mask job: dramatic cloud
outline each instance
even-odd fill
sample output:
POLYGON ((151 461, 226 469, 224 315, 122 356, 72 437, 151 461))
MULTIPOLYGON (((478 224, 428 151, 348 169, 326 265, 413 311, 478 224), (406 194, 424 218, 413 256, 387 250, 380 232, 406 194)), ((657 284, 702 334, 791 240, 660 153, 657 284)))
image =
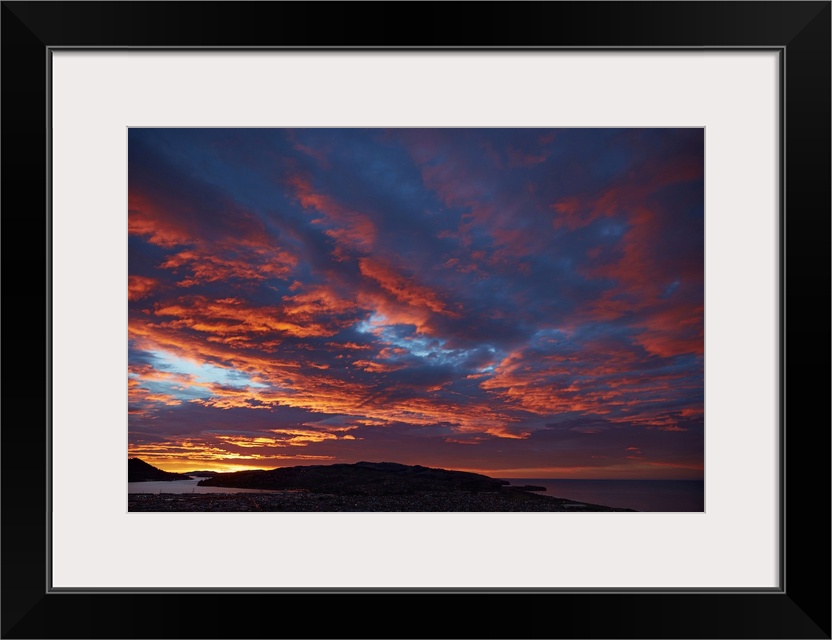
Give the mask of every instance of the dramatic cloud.
POLYGON ((702 478, 704 459, 704 138, 702 129, 131 129, 129 135, 129 452, 169 470, 272 468, 285 465, 384 460, 470 470, 512 477, 702 478))

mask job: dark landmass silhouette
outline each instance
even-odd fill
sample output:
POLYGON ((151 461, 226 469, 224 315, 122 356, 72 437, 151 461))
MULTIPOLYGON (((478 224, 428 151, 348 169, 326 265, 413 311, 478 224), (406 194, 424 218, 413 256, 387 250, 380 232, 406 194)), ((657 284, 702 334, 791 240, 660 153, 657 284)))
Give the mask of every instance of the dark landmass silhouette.
POLYGON ((151 465, 138 458, 128 458, 128 482, 161 481, 188 480, 189 476, 185 474, 166 472, 151 465))
POLYGON ((474 473, 387 462, 359 462, 354 464, 315 465, 278 468, 273 470, 245 471, 219 474, 199 482, 199 486, 209 486, 275 490, 303 490, 316 493, 333 493, 341 495, 393 495, 426 492, 450 492, 465 491, 470 492, 499 491, 510 482, 474 473))
MULTIPOLYGON (((377 512, 405 511, 422 512, 520 512, 632 511, 630 509, 616 508, 539 495, 546 488, 532 485, 511 486, 510 482, 475 473, 388 462, 360 462, 353 464, 316 465, 224 473, 204 472, 212 475, 197 482, 199 486, 243 490, 233 494, 203 493, 130 493, 128 503, 128 511, 263 511, 270 512, 303 511, 334 512, 340 511, 377 512)), ((159 473, 182 478, 197 474, 171 474, 155 469, 159 473)))

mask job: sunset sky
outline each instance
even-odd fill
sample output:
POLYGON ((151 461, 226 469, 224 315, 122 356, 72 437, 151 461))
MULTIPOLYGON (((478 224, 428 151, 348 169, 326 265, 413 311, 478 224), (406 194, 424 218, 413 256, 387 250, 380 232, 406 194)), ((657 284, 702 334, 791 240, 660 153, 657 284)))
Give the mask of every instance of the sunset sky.
POLYGON ((129 453, 165 470, 234 470, 357 461, 387 461, 473 471, 504 478, 703 478, 704 469, 704 131, 700 129, 129 129, 129 453))

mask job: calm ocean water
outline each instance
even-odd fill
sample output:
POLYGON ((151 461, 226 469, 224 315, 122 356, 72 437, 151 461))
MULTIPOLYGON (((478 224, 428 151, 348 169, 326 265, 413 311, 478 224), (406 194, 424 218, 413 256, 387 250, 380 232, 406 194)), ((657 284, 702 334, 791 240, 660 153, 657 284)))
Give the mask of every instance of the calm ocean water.
POLYGON ((159 481, 137 482, 128 483, 128 493, 149 493, 153 494, 166 493, 238 493, 242 492, 251 493, 257 493, 263 491, 251 489, 242 489, 222 487, 201 487, 196 485, 202 478, 196 478, 189 480, 159 481))
POLYGON ((613 507, 634 509, 638 511, 661 512, 704 512, 704 481, 698 480, 564 480, 542 479, 509 479, 512 485, 531 484, 546 487, 547 491, 539 494, 613 507))

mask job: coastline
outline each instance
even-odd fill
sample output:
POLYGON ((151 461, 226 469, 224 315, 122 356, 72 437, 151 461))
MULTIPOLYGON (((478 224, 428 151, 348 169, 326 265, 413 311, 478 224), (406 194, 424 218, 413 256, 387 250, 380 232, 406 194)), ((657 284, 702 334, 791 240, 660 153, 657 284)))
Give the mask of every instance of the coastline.
POLYGON ((504 490, 496 492, 425 492, 414 494, 400 494, 378 495, 321 493, 302 491, 278 491, 267 493, 239 493, 229 494, 211 493, 199 494, 179 493, 134 493, 128 495, 128 512, 574 512, 635 512, 631 509, 616 508, 541 495, 519 490, 504 490))

